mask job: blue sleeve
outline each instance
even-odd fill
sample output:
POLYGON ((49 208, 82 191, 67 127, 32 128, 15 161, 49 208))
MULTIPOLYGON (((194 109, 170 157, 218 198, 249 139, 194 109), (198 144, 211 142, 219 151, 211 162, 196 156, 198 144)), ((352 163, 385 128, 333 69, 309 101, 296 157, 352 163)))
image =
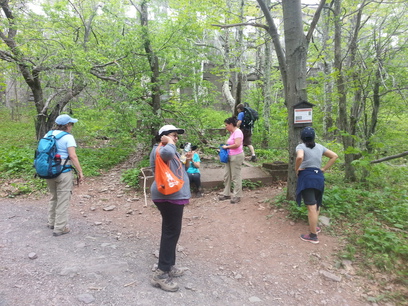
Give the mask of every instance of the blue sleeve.
POLYGON ((244 112, 240 112, 237 117, 237 120, 242 121, 243 121, 244 117, 244 112))
POLYGON ((193 162, 201 162, 201 161, 199 156, 196 152, 193 157, 193 162))

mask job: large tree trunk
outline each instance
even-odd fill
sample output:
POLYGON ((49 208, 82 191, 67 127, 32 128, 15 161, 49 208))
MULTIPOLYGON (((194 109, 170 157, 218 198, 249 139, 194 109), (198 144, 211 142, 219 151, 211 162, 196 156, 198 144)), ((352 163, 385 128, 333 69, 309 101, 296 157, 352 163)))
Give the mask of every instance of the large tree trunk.
POLYGON ((294 170, 295 162, 295 148, 299 141, 301 128, 294 126, 294 105, 302 101, 307 101, 306 82, 306 64, 308 45, 315 27, 325 4, 325 0, 321 1, 306 36, 304 35, 301 2, 300 0, 286 0, 282 2, 284 20, 285 48, 286 52, 284 52, 279 40, 279 36, 268 6, 264 0, 257 0, 265 16, 268 26, 268 32, 271 36, 274 44, 278 60, 283 83, 284 84, 285 102, 288 112, 288 131, 289 137, 288 141, 289 159, 288 181, 287 188, 287 200, 295 200, 296 184, 296 174, 294 170))
MULTIPOLYGON (((299 141, 301 128, 294 126, 294 106, 301 101, 307 101, 306 84, 306 62, 308 45, 303 30, 303 26, 301 4, 299 0, 287 0, 282 2, 284 17, 284 26, 286 54, 287 79, 286 104, 288 111, 289 159, 289 169, 295 169, 295 149, 299 141)), ((291 200, 295 200, 296 182, 297 180, 295 171, 289 171, 287 191, 287 199, 291 200)))

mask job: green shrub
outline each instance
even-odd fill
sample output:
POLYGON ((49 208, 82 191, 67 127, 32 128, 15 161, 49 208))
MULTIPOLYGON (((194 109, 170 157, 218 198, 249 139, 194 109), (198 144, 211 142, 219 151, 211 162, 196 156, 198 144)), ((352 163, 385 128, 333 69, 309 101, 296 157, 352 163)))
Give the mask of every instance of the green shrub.
POLYGON ((140 169, 145 167, 149 167, 150 166, 148 157, 145 157, 144 159, 137 164, 135 168, 128 169, 122 173, 121 181, 132 187, 136 188, 137 189, 142 189, 140 188, 144 187, 139 185, 139 178, 143 176, 140 169))
POLYGON ((259 188, 261 185, 262 187, 262 182, 259 181, 255 182, 254 182, 250 180, 244 180, 246 179, 242 180, 242 187, 245 188, 252 190, 259 188))

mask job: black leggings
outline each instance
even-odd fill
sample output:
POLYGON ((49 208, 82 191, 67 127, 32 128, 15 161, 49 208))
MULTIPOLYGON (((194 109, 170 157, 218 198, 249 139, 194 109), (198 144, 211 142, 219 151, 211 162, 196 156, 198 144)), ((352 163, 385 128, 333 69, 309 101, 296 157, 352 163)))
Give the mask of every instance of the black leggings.
POLYGON ((187 173, 189 178, 190 184, 190 186, 193 186, 193 183, 196 187, 196 191, 199 191, 201 186, 201 184, 200 173, 187 173))
POLYGON ((170 271, 171 267, 175 265, 176 257, 176 247, 180 236, 182 225, 182 221, 184 205, 173 204, 168 202, 155 202, 161 214, 162 218, 162 226, 160 246, 158 268, 163 271, 167 272, 170 271))

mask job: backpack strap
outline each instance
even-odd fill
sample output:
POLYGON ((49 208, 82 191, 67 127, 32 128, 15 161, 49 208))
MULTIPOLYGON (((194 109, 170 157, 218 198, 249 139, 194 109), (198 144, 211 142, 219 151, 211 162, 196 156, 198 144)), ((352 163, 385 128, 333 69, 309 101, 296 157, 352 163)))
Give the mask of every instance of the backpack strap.
MULTIPOLYGON (((54 135, 55 139, 57 139, 57 140, 68 134, 71 134, 65 131, 63 131, 61 132, 56 135, 54 135)), ((45 137, 48 137, 53 135, 54 130, 49 130, 51 131, 48 131, 45 137)))
POLYGON ((67 133, 69 132, 63 131, 62 132, 56 135, 55 136, 56 139, 58 140, 62 138, 64 136, 70 133, 67 133))
MULTIPOLYGON (((72 169, 76 172, 74 173, 77 174, 76 168, 72 166, 74 165, 66 165, 67 163, 70 159, 69 155, 68 155, 64 162, 62 171, 66 170, 67 169, 72 169)), ((71 133, 65 132, 67 131, 63 131, 58 134, 54 136, 57 141, 66 135, 71 133)), ((54 131, 52 130, 48 133, 52 133, 54 131)), ((78 186, 79 184, 79 178, 77 178, 78 182, 78 186)))

